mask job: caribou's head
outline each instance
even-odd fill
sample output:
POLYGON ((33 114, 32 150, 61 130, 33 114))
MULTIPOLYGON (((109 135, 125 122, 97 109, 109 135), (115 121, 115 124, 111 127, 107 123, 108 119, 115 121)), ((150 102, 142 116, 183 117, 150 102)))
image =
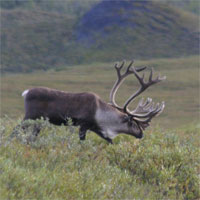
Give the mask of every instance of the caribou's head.
POLYGON ((145 79, 145 74, 142 75, 142 76, 138 73, 147 69, 147 67, 145 67, 135 68, 133 65, 133 61, 129 64, 125 72, 123 74, 121 71, 125 64, 125 60, 120 66, 118 63, 114 65, 117 72, 117 76, 118 78, 115 83, 110 93, 110 104, 115 108, 120 111, 123 115, 122 123, 124 123, 127 128, 126 134, 132 135, 136 137, 137 138, 142 138, 143 136, 143 130, 149 126, 149 124, 153 117, 158 116, 163 110, 165 106, 164 102, 155 104, 152 100, 151 98, 147 98, 147 100, 141 99, 138 104, 134 110, 130 110, 129 111, 128 106, 133 100, 150 86, 159 82, 166 79, 166 77, 161 77, 159 76, 154 79, 153 78, 153 70, 151 67, 150 72, 150 73, 147 81, 143 80, 145 79), (140 84, 140 88, 128 98, 128 100, 124 103, 123 107, 118 106, 115 100, 115 96, 117 91, 119 87, 127 76, 131 74, 134 74, 140 84))

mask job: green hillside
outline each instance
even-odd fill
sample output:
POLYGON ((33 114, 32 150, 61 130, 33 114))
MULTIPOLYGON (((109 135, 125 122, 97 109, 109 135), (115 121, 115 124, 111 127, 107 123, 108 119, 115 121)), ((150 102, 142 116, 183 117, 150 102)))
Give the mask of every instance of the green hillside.
POLYGON ((1 12, 1 63, 3 72, 29 72, 40 69, 46 70, 52 68, 56 69, 66 65, 80 64, 97 62, 108 62, 126 58, 131 60, 132 56, 140 59, 167 57, 177 57, 198 54, 199 50, 198 29, 198 17, 167 5, 160 3, 137 1, 130 1, 105 1, 91 5, 87 0, 86 6, 81 8, 72 1, 63 1, 63 10, 59 10, 62 4, 60 1, 56 4, 50 1, 46 5, 42 0, 40 4, 32 3, 17 4, 13 9, 6 9, 5 4, 1 12), (76 14, 75 8, 79 9, 81 15, 76 14), (71 2, 71 7, 66 6, 71 2))
MULTIPOLYGON (((93 1, 89 0, 65 0, 59 1, 51 0, 45 1, 47 0, 30 0, 26 1, 18 0, 8 0, 10 1, 5 0, 1 0, 0 3, 1 8, 8 9, 22 8, 27 9, 31 9, 35 8, 48 11, 60 12, 69 13, 72 15, 81 16, 83 13, 94 5, 101 1, 102 0, 97 0, 93 1)), ((185 10, 193 13, 198 15, 200 14, 199 10, 200 2, 196 0, 186 0, 176 1, 166 0, 162 0, 162 2, 164 2, 185 10)), ((160 0, 153 0, 156 1, 160 2, 160 0)))
POLYGON ((177 7, 193 13, 197 15, 200 15, 200 1, 196 0, 184 0, 178 1, 164 0, 168 3, 174 6, 178 6, 177 7))
POLYGON ((192 15, 179 10, 165 4, 152 1, 137 1, 133 0, 125 1, 120 1, 116 0, 114 1, 103 1, 95 6, 84 15, 80 20, 78 25, 77 32, 78 42, 85 44, 85 47, 89 47, 84 57, 88 57, 88 61, 92 59, 99 61, 103 60, 108 61, 125 58, 130 60, 133 55, 138 58, 176 57, 197 54, 199 51, 199 40, 198 17, 192 15))
POLYGON ((72 27, 74 19, 67 15, 64 15, 42 11, 35 11, 23 10, 3 10, 1 14, 2 20, 2 28, 1 37, 2 41, 1 48, 2 49, 1 54, 3 71, 12 72, 29 72, 38 69, 47 69, 56 66, 59 62, 59 66, 60 65, 67 62, 65 47, 70 42, 70 38, 72 34, 72 27))
POLYGON ((33 10, 37 10, 44 11, 61 13, 70 15, 74 17, 79 17, 81 16, 94 5, 100 1, 101 0, 90 1, 92 0, 61 0, 63 1, 57 0, 10 0, 1 0, 0 3, 0 7, 3 9, 11 10, 18 9, 33 10))

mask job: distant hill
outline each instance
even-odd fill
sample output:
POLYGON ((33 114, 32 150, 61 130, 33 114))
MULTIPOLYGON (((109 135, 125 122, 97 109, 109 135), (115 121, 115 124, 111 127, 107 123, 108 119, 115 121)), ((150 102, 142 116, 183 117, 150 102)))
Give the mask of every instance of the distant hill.
MULTIPOLYGON (((76 17, 70 13, 62 11, 58 12, 61 7, 48 11, 42 3, 39 10, 37 5, 30 8, 23 8, 28 5, 24 3, 16 8, 1 10, 1 63, 3 72, 28 72, 39 69, 59 68, 70 64, 79 64, 100 61, 111 61, 136 58, 141 59, 163 57, 175 57, 191 55, 199 53, 199 24, 198 17, 162 3, 156 2, 128 0, 123 1, 114 0, 110 1, 102 1, 94 5, 83 15, 76 17)), ((65 0, 62 5, 67 5, 65 0)))
POLYGON ((100 1, 101 0, 90 1, 92 0, 57 0, 59 1, 51 0, 1 0, 0 3, 0 7, 3 9, 11 10, 16 9, 35 10, 45 11, 52 12, 56 12, 70 15, 74 17, 79 17, 81 16, 89 9, 94 5, 100 1))
MULTIPOLYGON (((200 1, 198 0, 180 0, 182 1, 178 0, 180 1, 165 0, 165 2, 167 2, 169 4, 185 10, 193 13, 197 15, 200 15, 200 1)), ((161 0, 156 0, 159 1, 161 0)))
POLYGON ((18 9, 16 10, 2 10, 1 15, 2 20, 1 29, 2 27, 1 36, 1 59, 3 71, 12 72, 29 72, 38 69, 43 69, 45 70, 54 67, 59 64, 59 65, 66 64, 67 60, 65 48, 70 42, 73 28, 73 21, 74 19, 66 15, 42 11, 34 11, 18 9))
POLYGON ((162 3, 146 1, 127 0, 127 1, 114 0, 112 1, 104 1, 98 4, 90 10, 82 17, 76 30, 77 38, 79 42, 90 49, 85 53, 98 60, 102 59, 107 61, 124 58, 131 59, 133 56, 138 58, 167 57, 184 56, 194 54, 198 54, 199 48, 198 19, 194 16, 181 11, 162 3))

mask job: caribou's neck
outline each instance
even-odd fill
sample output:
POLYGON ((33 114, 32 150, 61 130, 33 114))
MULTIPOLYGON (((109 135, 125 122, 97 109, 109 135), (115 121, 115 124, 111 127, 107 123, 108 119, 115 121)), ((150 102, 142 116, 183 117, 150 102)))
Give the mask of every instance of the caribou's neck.
POLYGON ((95 116, 96 123, 97 123, 99 128, 100 128, 103 135, 108 138, 112 139, 117 136, 120 132, 122 133, 126 133, 128 130, 127 124, 122 122, 126 114, 123 113, 114 108, 110 105, 105 103, 100 103, 100 106, 97 108, 95 116))

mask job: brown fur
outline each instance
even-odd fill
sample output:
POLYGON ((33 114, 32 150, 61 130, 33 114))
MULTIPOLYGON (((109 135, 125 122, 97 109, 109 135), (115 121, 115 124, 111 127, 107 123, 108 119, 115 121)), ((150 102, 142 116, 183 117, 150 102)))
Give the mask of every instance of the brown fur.
POLYGON ((69 117, 79 120, 91 121, 94 118, 95 112, 99 98, 98 96, 92 93, 70 93, 52 89, 46 88, 36 88, 30 89, 28 93, 25 98, 25 119, 34 119, 42 117, 47 118, 54 123, 59 125, 69 117))

